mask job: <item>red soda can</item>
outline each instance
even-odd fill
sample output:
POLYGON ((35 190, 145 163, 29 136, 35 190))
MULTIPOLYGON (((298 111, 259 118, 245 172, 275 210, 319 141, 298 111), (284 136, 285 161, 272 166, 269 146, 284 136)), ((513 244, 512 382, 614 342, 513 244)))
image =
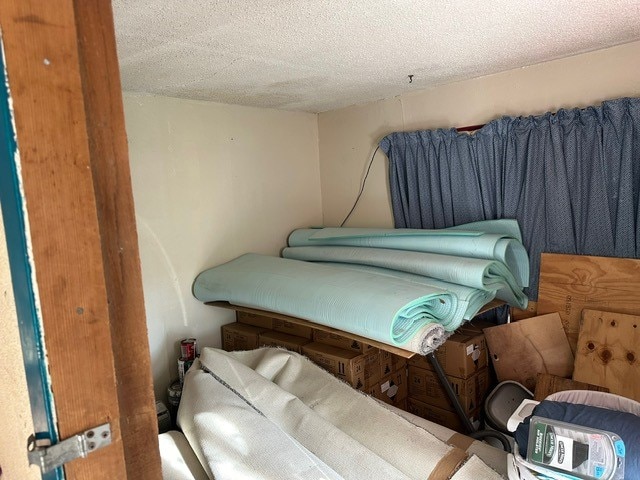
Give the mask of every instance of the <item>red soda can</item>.
POLYGON ((181 354, 181 358, 188 360, 195 360, 196 356, 196 338, 188 338, 181 340, 180 345, 181 354))

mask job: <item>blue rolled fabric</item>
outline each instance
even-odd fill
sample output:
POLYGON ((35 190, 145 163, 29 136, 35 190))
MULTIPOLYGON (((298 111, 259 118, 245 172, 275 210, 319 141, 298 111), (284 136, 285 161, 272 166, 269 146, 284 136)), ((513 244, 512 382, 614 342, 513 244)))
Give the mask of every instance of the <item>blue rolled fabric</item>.
POLYGON ((204 271, 195 278, 192 291, 195 297, 202 302, 226 301, 236 305, 262 309, 304 319, 339 329, 395 346, 402 347, 408 344, 415 334, 429 324, 447 323, 458 310, 456 296, 444 290, 397 278, 301 261, 255 254, 245 254, 227 263, 204 271))
MULTIPOLYGON (((625 458, 625 478, 640 478, 640 417, 631 413, 618 411, 594 406, 545 400, 535 407, 531 416, 537 416, 614 433, 621 437, 625 444, 626 449, 625 458)), ((514 436, 521 456, 526 458, 528 444, 530 416, 518 426, 514 436)))

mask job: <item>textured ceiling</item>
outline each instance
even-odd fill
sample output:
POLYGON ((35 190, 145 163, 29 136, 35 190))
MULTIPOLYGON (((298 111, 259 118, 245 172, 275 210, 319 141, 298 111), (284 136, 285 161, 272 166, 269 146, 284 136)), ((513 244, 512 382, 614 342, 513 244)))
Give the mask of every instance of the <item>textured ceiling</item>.
POLYGON ((394 96, 405 92, 525 66, 640 39, 640 0, 221 0, 114 0, 113 5, 123 90, 234 104, 318 112, 394 96))

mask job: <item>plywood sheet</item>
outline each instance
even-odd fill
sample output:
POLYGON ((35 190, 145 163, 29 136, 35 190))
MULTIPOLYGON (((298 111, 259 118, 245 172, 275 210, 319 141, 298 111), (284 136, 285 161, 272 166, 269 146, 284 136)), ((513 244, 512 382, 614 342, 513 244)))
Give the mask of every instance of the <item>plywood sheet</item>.
POLYGON ((576 351, 582 309, 594 309, 640 315, 640 260, 636 259, 557 254, 542 253, 537 310, 539 314, 555 312, 559 313, 572 350, 576 351))
POLYGON ((610 392, 640 401, 640 316, 592 310, 583 310, 580 332, 577 348, 573 379, 585 382, 609 388, 610 392))
POLYGON ((569 379, 548 374, 538 374, 534 396, 534 400, 541 401, 554 393, 571 390, 579 390, 598 391, 609 392, 608 388, 569 379))
POLYGON ((521 383, 529 389, 534 390, 538 373, 548 373, 563 377, 570 377, 573 369, 574 358, 564 331, 560 317, 557 313, 553 313, 526 319, 511 323, 484 329, 486 339, 491 359, 499 381, 513 380, 521 383))
POLYGON ((512 321, 515 321, 533 317, 537 315, 537 302, 529 301, 526 309, 519 309, 515 307, 511 307, 511 313, 512 321))

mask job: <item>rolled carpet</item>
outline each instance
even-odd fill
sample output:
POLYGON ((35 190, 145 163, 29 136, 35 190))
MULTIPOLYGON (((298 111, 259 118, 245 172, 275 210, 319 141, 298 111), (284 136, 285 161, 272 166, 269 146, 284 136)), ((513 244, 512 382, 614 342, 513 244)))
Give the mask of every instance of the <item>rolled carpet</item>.
MULTIPOLYGON (((419 330, 416 333, 402 348, 423 355, 427 355, 433 352, 444 343, 454 330, 460 326, 465 319, 464 315, 468 308, 468 301, 462 300, 458 297, 458 307, 446 323, 428 323, 419 330)), ((366 265, 360 265, 333 263, 322 263, 322 265, 328 265, 340 268, 347 268, 399 278, 409 280, 413 277, 423 280, 429 280, 417 275, 374 267, 370 267, 366 265)), ((448 290, 445 286, 445 282, 440 282, 440 287, 437 280, 431 285, 423 281, 416 282, 424 285, 426 284, 434 288, 439 288, 450 293, 456 294, 456 292, 448 290)), ((457 286, 461 289, 467 288, 459 285, 452 285, 455 291, 457 286)), ((487 303, 493 299, 492 294, 487 303)), ((477 290, 478 292, 487 293, 482 290, 477 290)))
POLYGON ((396 270, 438 279, 446 282, 463 285, 473 288, 497 292, 496 297, 514 306, 522 309, 526 308, 528 300, 515 278, 506 266, 499 261, 413 251, 363 247, 323 246, 304 246, 283 248, 282 257, 300 260, 347 263, 375 266, 391 270, 396 270))
POLYGON ((449 322, 441 324, 448 331, 452 331, 456 329, 466 320, 470 320, 476 316, 482 307, 491 301, 495 298, 496 291, 492 290, 485 290, 477 289, 424 276, 401 271, 366 265, 347 263, 323 262, 316 262, 325 265, 329 265, 337 267, 358 270, 402 279, 414 282, 419 284, 441 289, 455 295, 458 299, 458 303, 457 312, 449 318, 449 322))
POLYGON ((424 355, 427 355, 433 352, 444 343, 451 333, 446 331, 443 326, 437 323, 430 323, 423 326, 403 347, 404 349, 424 355))
POLYGON ((344 246, 381 248, 397 250, 404 250, 500 261, 505 265, 513 275, 518 286, 525 287, 529 285, 529 261, 527 252, 521 242, 521 237, 517 223, 512 220, 494 220, 474 223, 438 230, 404 229, 342 228, 300 229, 293 231, 288 238, 289 247, 310 246, 344 246), (475 231, 485 228, 485 232, 475 231))
POLYGON ((202 302, 227 301, 233 304, 267 310, 308 320, 403 348, 415 334, 427 324, 447 322, 457 309, 457 297, 445 291, 413 282, 372 273, 338 268, 301 261, 255 254, 245 254, 225 264, 206 270, 197 276, 193 285, 193 295, 202 302))

